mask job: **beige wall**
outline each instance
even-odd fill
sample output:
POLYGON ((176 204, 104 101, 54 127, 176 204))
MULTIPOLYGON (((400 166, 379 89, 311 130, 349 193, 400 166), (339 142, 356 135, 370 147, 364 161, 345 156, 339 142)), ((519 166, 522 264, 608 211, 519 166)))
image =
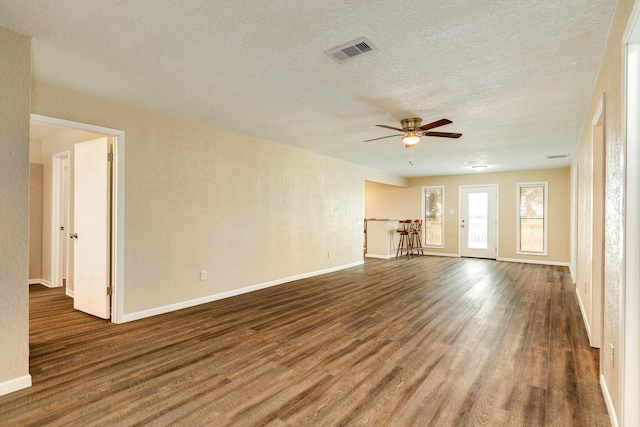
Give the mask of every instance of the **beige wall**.
POLYGON ((43 168, 43 164, 33 163, 30 164, 29 207, 29 281, 38 280, 42 278, 42 204, 43 168))
MULTIPOLYGON (((621 347, 620 336, 621 326, 621 271, 624 261, 622 256, 623 228, 622 196, 623 192, 624 170, 620 160, 622 156, 624 135, 621 92, 623 85, 622 73, 623 67, 622 62, 623 52, 622 39, 634 2, 633 0, 619 0, 617 5, 605 51, 585 121, 574 168, 579 168, 578 179, 578 195, 589 195, 592 184, 587 164, 593 150, 592 143, 592 122, 603 94, 606 98, 604 119, 605 135, 605 211, 604 232, 605 236, 604 259, 604 277, 605 283, 604 300, 604 336, 603 347, 608 350, 610 345, 614 346, 615 359, 611 359, 609 350, 602 352, 601 369, 605 387, 609 394, 619 420, 620 413, 621 347)), ((590 239, 579 235, 577 244, 578 266, 590 263, 584 256, 590 252, 587 246, 591 244, 590 239)), ((584 228, 590 221, 591 213, 583 209, 578 209, 578 227, 584 228)))
POLYGON ((570 168, 492 174, 491 173, 417 178, 410 179, 408 188, 403 188, 371 183, 366 184, 366 217, 399 219, 410 218, 421 218, 422 202, 422 186, 445 186, 445 248, 428 248, 429 253, 459 254, 459 186, 464 185, 475 185, 498 184, 498 206, 499 224, 498 259, 520 259, 534 262, 568 264, 570 252, 570 168), (548 254, 544 256, 517 254, 516 236, 517 224, 517 184, 526 182, 548 182, 549 226, 548 239, 548 254))
POLYGON ((0 242, 0 296, 0 395, 30 385, 28 370, 29 345, 28 338, 28 282, 29 168, 29 125, 30 55, 31 45, 30 38, 5 29, 0 28, 0 102, 0 180, 0 242))
POLYGON ((364 202, 364 180, 368 179, 397 184, 407 183, 404 179, 310 153, 78 93, 35 81, 32 90, 32 113, 121 130, 125 131, 124 246, 124 314, 127 315, 295 276, 362 262, 364 202), (208 280, 200 281, 199 270, 208 270, 208 280))

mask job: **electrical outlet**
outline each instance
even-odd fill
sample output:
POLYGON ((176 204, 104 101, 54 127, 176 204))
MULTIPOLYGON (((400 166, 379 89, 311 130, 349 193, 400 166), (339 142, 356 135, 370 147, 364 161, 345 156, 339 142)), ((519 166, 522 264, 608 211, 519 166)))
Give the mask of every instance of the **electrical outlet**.
POLYGON ((328 258, 332 257, 331 256, 331 251, 328 251, 327 254, 328 258))
POLYGON ((200 280, 202 281, 207 280, 207 270, 201 270, 200 273, 200 280))

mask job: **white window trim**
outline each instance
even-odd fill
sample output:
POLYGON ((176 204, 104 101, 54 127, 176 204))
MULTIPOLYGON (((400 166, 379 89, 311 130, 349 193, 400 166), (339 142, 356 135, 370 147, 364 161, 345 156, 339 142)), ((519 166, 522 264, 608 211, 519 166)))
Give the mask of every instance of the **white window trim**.
POLYGON ((516 189, 517 192, 516 197, 517 202, 516 205, 516 217, 517 219, 516 224, 517 228, 516 237, 516 254, 528 255, 547 256, 548 254, 548 182, 529 182, 527 183, 518 183, 516 189), (520 238, 521 234, 520 226, 521 222, 520 211, 520 188, 539 187, 544 186, 544 216, 543 220, 544 236, 543 252, 520 251, 520 238))
POLYGON ((422 246, 426 248, 445 248, 445 186, 423 186, 422 189, 422 218, 423 224, 422 237, 422 246), (442 194, 442 234, 441 238, 442 244, 440 245, 426 245, 426 221, 425 212, 426 208, 425 197, 425 190, 440 190, 442 194))

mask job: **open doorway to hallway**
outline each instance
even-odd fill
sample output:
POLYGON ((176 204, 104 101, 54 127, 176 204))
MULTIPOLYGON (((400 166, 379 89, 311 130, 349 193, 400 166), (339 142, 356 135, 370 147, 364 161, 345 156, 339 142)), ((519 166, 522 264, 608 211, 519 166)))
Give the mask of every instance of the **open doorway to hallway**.
MULTIPOLYGON (((32 115, 30 157, 31 175, 30 259, 29 284, 38 283, 51 287, 65 286, 66 295, 73 297, 77 309, 119 323, 122 311, 121 295, 123 246, 123 188, 124 132, 100 127, 36 115, 32 115), (84 187, 91 198, 97 193, 104 212, 98 210, 97 223, 103 237, 99 239, 87 229, 87 204, 74 203, 74 192, 84 187), (94 161, 96 153, 86 156, 80 165, 91 163, 86 167, 78 167, 80 148, 88 145, 88 141, 96 141, 106 151, 94 161), (98 268, 104 270, 103 289, 96 290, 97 281, 81 279, 93 275, 98 268), (87 174, 100 169, 102 186, 94 181, 87 181, 87 174), (78 245, 78 231, 73 229, 80 224, 84 227, 82 245, 78 245), (98 258, 98 264, 92 265, 77 260, 98 258), (90 242, 100 242, 97 256, 90 242), (99 308, 96 312, 91 312, 96 300, 99 308), (82 274, 82 265, 92 275, 82 274), (89 302, 89 307, 81 301, 89 302), (81 251, 74 248, 82 246, 81 251), (81 171, 85 174, 78 178, 81 171)), ((97 202, 91 201, 88 206, 96 206, 97 202)))

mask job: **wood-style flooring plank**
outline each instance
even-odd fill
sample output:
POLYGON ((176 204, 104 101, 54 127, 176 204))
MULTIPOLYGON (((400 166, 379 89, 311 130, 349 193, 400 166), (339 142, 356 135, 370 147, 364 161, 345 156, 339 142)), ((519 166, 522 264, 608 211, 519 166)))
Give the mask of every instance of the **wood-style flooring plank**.
POLYGON ((60 289, 30 286, 30 369, 33 387, 0 397, 0 426, 268 426, 279 427, 306 426, 609 426, 608 416, 599 385, 599 350, 590 349, 568 270, 563 267, 424 256, 410 259, 370 260, 360 266, 117 326, 73 310, 73 301, 60 289))

